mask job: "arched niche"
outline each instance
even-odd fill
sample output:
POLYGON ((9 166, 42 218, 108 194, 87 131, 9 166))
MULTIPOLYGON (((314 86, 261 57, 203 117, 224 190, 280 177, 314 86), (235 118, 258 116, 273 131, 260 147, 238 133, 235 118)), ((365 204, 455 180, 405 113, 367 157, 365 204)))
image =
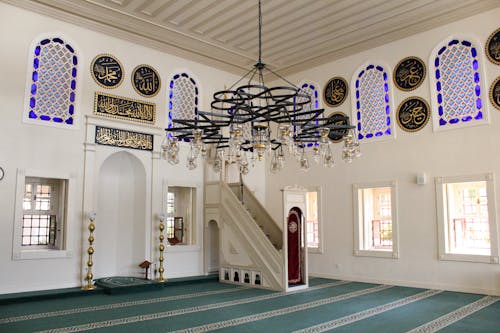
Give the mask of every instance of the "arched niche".
POLYGON ((214 273, 219 271, 220 263, 219 228, 217 221, 213 220, 210 220, 207 225, 206 247, 205 248, 207 256, 206 258, 207 270, 208 273, 214 273))
POLYGON ((97 219, 96 220, 94 266, 94 274, 96 278, 112 276, 139 276, 138 264, 146 258, 146 194, 147 190, 146 173, 143 163, 135 156, 125 151, 120 151, 111 154, 103 161, 99 169, 95 190, 97 219))

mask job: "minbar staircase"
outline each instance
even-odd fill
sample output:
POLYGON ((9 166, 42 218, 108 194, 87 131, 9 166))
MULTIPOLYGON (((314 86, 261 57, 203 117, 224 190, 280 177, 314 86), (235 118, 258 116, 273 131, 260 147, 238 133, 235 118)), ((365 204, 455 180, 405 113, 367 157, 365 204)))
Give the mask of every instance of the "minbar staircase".
POLYGON ((256 224, 258 225, 277 250, 280 251, 282 248, 283 239, 282 234, 282 230, 278 224, 273 219, 262 205, 249 189, 242 183, 230 183, 228 186, 251 216, 256 224))
POLYGON ((220 282, 233 283, 255 287, 277 290, 285 290, 286 277, 285 273, 285 264, 283 246, 283 233, 282 226, 274 221, 267 211, 249 189, 243 184, 228 184, 224 182, 210 182, 205 185, 205 215, 206 221, 215 220, 219 226, 220 258, 220 282))

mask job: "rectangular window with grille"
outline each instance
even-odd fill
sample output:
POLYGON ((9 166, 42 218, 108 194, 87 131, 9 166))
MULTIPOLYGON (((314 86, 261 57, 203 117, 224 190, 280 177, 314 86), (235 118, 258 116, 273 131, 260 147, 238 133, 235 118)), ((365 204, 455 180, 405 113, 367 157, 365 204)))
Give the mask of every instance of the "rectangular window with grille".
POLYGON ((396 182, 378 182, 376 183, 354 185, 354 201, 357 206, 355 210, 355 255, 361 255, 398 258, 397 234, 396 193, 396 182))
POLYGON ((175 214, 174 216, 175 210, 175 194, 172 192, 168 192, 167 199, 167 223, 166 230, 167 238, 173 238, 174 236, 174 220, 175 214))
POLYGON ((439 259, 445 260, 468 261, 490 263, 498 263, 499 259, 498 252, 498 247, 494 185, 493 174, 486 173, 477 175, 442 177, 436 178, 436 187, 439 251, 439 259))
POLYGON ((25 181, 23 201, 22 205, 23 209, 22 220, 22 236, 21 245, 24 247, 49 248, 59 249, 64 245, 63 235, 63 218, 65 210, 66 181, 61 179, 53 179, 33 177, 26 177, 25 181))
POLYGON ((491 242, 489 228, 488 205, 486 190, 486 181, 479 182, 451 183, 446 184, 446 198, 449 209, 448 213, 449 219, 447 224, 448 230, 448 241, 449 245, 448 250, 451 253, 476 254, 489 255, 491 242))
POLYGON ((166 234, 168 242, 168 245, 195 245, 195 240, 194 229, 196 206, 196 188, 191 187, 169 186, 167 193, 167 203, 166 207, 167 211, 166 224, 166 234))
POLYGON ((307 219, 306 224, 307 222, 307 247, 311 249, 318 249, 320 244, 319 233, 318 205, 318 191, 312 192, 307 192, 306 202, 307 208, 306 215, 307 219))

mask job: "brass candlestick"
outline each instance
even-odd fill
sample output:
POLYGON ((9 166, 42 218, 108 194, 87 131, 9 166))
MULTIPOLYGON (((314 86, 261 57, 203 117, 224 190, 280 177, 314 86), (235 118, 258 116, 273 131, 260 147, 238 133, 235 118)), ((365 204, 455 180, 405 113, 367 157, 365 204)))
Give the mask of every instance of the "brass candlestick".
POLYGON ((89 246, 87 250, 88 255, 87 266, 87 273, 85 278, 86 282, 86 284, 81 288, 84 290, 92 290, 96 289, 96 286, 92 284, 93 277, 92 270, 93 263, 92 258, 93 253, 94 255, 94 249, 92 245, 93 245, 94 239, 93 233, 95 230, 95 223, 94 225, 95 217, 95 213, 91 213, 90 215, 89 213, 89 220, 90 222, 88 226, 88 230, 90 231, 89 237, 88 238, 89 246))
POLYGON ((164 222, 165 218, 166 217, 162 214, 159 216, 160 220, 159 228, 160 232, 159 239, 160 240, 159 249, 160 253, 159 260, 159 267, 158 271, 160 276, 157 280, 159 282, 164 282, 166 281, 163 276, 164 270, 163 264, 164 260, 163 251, 164 253, 165 247, 163 243, 164 240, 164 236, 163 232, 165 228, 164 222))

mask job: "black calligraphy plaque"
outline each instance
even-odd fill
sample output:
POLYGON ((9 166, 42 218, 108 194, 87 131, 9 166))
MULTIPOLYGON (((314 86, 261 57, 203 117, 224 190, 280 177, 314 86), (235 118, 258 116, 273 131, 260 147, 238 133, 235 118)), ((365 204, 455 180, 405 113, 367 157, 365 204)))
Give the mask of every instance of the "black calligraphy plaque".
POLYGON ((397 120, 399 125, 404 131, 411 132, 415 132, 422 129, 426 125, 429 120, 430 116, 430 108, 427 102, 423 99, 419 97, 409 97, 401 102, 398 108, 397 113, 397 120))
POLYGON ((489 37, 485 46, 485 52, 490 61, 497 65, 500 65, 500 28, 497 29, 497 30, 492 33, 489 37))
POLYGON ((102 87, 107 88, 115 88, 119 86, 122 82, 124 74, 123 71, 123 67, 119 61, 113 56, 109 54, 98 54, 93 60, 91 64, 91 72, 92 76, 96 83, 102 87))
POLYGON ((347 96, 348 92, 348 85, 346 80, 341 77, 334 77, 327 82, 324 88, 323 93, 323 97, 326 104, 332 107, 336 107, 342 104, 345 100, 347 96))
POLYGON ((126 130, 118 129, 96 126, 95 137, 95 143, 102 145, 114 146, 115 147, 128 148, 141 150, 152 151, 153 149, 153 135, 144 133, 130 131, 126 130))
MULTIPOLYGON (((343 126, 350 126, 349 121, 349 119, 346 114, 345 114, 341 112, 334 112, 336 113, 332 113, 329 117, 331 122, 336 125, 343 126)), ((328 136, 331 141, 336 142, 340 142, 347 133, 349 129, 331 129, 328 136)))
POLYGON ((154 103, 145 102, 112 95, 99 92, 95 92, 94 109, 94 114, 119 119, 123 119, 136 122, 154 124, 156 116, 156 109, 154 103))
POLYGON ((426 67, 424 63, 420 58, 416 57, 408 57, 403 59, 399 62, 395 68, 393 75, 393 79, 396 86, 400 89, 404 91, 409 91, 413 90, 417 88, 421 85, 424 80, 426 76, 426 67))
POLYGON ((500 77, 497 77, 495 81, 492 84, 490 90, 490 100, 494 107, 500 110, 500 77))
POLYGON ((139 65, 133 70, 132 75, 132 84, 137 93, 145 97, 152 97, 158 94, 160 87, 161 83, 160 78, 158 74, 155 69, 150 66, 146 65, 139 65))

